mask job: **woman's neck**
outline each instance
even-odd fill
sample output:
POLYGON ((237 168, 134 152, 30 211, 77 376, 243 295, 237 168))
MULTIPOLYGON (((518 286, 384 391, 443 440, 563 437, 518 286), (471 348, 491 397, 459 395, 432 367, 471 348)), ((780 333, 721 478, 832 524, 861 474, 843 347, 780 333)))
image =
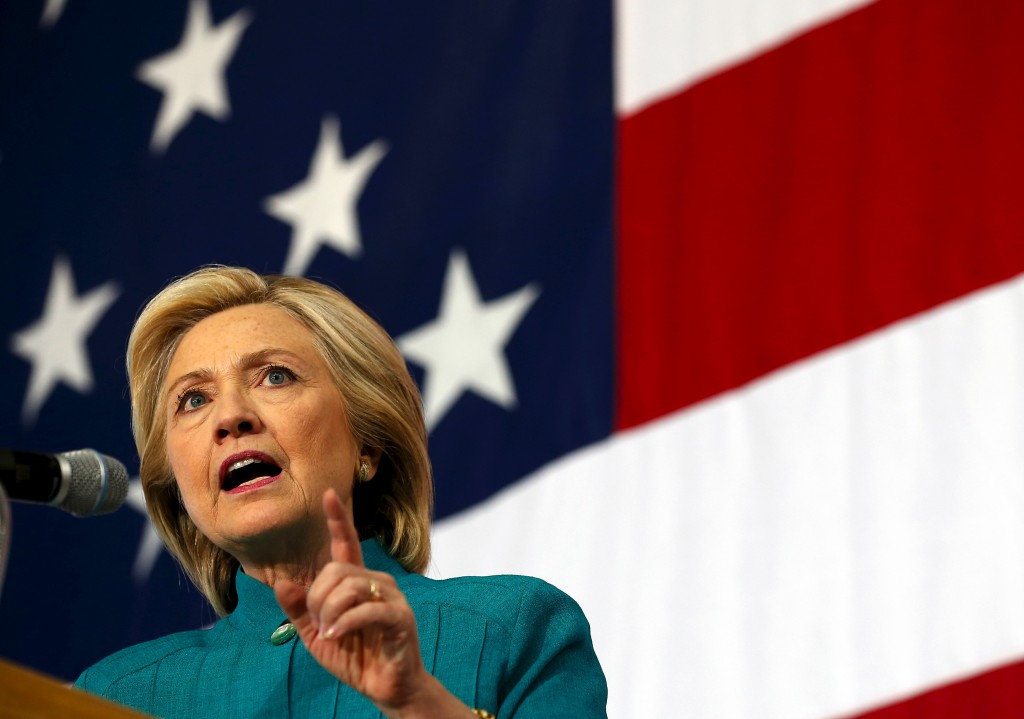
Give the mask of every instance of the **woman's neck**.
POLYGON ((272 588, 279 580, 286 580, 299 584, 308 588, 322 568, 330 559, 330 549, 329 540, 326 536, 313 538, 306 534, 297 540, 284 537, 262 537, 260 542, 240 548, 231 553, 238 559, 245 574, 272 588))

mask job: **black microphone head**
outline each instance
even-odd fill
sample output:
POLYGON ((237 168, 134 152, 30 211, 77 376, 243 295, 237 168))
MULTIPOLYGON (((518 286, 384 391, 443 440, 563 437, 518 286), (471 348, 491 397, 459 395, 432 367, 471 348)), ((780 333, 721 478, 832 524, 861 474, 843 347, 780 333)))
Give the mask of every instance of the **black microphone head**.
POLYGON ((109 513, 119 508, 126 500, 128 488, 128 474, 125 466, 117 460, 90 449, 61 452, 56 455, 65 479, 66 493, 52 501, 54 505, 79 517, 109 513))

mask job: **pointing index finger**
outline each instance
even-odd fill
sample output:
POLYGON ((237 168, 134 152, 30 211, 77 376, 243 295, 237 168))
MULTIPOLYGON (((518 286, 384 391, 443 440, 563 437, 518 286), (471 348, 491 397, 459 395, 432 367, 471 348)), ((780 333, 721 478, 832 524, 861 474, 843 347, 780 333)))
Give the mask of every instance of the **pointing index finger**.
POLYGON ((323 495, 323 506, 327 521, 331 544, 330 551, 332 561, 340 562, 360 566, 364 566, 359 537, 355 527, 351 508, 344 505, 334 489, 328 489, 323 495))

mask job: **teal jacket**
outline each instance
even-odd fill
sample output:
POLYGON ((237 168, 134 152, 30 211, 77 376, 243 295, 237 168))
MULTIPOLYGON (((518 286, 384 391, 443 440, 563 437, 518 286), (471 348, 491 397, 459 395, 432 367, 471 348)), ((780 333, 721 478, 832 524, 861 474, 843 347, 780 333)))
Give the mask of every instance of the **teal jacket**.
MULTIPOLYGON (((415 613, 424 665, 445 687, 470 707, 486 709, 502 719, 540 717, 606 717, 607 684, 591 643, 589 625, 578 605, 567 595, 541 580, 519 576, 465 577, 438 581, 405 571, 375 540, 361 543, 366 567, 393 575, 415 613)), ((309 654, 297 636, 275 647, 269 637, 285 618, 270 588, 238 571, 235 579, 239 600, 236 610, 209 629, 178 633, 122 650, 82 672, 75 686, 159 717, 343 717, 347 719, 382 716, 371 702, 329 674, 309 654)))

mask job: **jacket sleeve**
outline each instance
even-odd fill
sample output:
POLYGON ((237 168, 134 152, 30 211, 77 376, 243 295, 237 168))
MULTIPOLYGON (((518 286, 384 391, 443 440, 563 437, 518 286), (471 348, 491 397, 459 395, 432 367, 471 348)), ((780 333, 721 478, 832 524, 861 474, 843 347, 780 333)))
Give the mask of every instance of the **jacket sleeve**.
POLYGON ((533 717, 571 716, 579 719, 606 718, 607 684, 592 643, 589 624, 578 604, 570 597, 554 587, 539 580, 533 580, 522 594, 512 635, 508 663, 499 692, 499 719, 529 719, 533 717))

